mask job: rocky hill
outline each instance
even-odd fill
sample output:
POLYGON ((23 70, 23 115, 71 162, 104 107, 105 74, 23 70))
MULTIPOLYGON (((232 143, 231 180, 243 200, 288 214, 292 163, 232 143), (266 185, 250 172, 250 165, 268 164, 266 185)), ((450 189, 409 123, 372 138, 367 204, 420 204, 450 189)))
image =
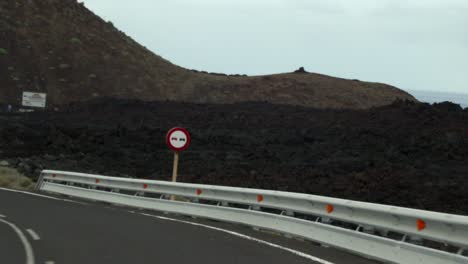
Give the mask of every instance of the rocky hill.
POLYGON ((341 79, 318 74, 308 73, 302 70, 293 73, 251 77, 236 75, 212 74, 181 68, 156 55, 121 32, 110 23, 101 19, 75 0, 1 0, 0 5, 0 103, 20 104, 23 91, 47 92, 49 106, 54 106, 101 97, 108 97, 154 101, 163 101, 167 100, 204 103, 231 103, 247 101, 264 101, 272 103, 288 104, 326 108, 366 108, 391 104, 396 98, 414 100, 412 96, 394 87, 383 84, 341 79))

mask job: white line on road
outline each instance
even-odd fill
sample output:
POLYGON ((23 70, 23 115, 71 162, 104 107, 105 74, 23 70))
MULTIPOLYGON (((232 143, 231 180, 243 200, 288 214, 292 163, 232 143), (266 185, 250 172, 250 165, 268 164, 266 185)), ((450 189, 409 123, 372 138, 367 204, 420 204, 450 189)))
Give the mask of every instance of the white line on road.
POLYGON ((27 233, 31 236, 33 240, 38 241, 36 240, 40 240, 40 237, 39 236, 34 230, 30 229, 26 229, 27 233))
POLYGON ((6 216, 5 215, 1 215, 0 213, 0 218, 6 218, 6 216))
POLYGON ((23 244, 25 250, 26 256, 26 264, 35 264, 34 252, 33 251, 32 247, 27 238, 21 230, 15 225, 14 224, 2 219, 0 219, 0 222, 6 224, 12 228, 16 233, 20 239, 23 244))
POLYGON ((55 262, 53 261, 45 261, 44 264, 55 264, 55 262))
POLYGON ((12 192, 25 194, 39 197, 46 198, 59 201, 63 201, 73 203, 84 205, 88 205, 87 203, 83 202, 73 201, 75 200, 63 199, 57 198, 50 196, 38 194, 30 192, 24 191, 15 190, 3 188, 0 188, 0 190, 12 192))
POLYGON ((46 198, 56 200, 61 200, 63 199, 59 199, 54 197, 43 195, 38 194, 30 192, 24 191, 15 190, 3 188, 0 188, 0 190, 5 191, 13 192, 18 193, 26 194, 34 196, 46 198))
POLYGON ((89 205, 88 203, 71 200, 67 199, 62 199, 63 201, 77 204, 84 205, 89 205))
POLYGON ((334 263, 327 261, 305 253, 292 249, 262 240, 252 237, 236 232, 228 230, 215 227, 202 224, 190 222, 182 220, 165 217, 152 215, 143 213, 141 215, 152 217, 164 220, 182 223, 206 228, 222 232, 252 241, 272 247, 286 251, 296 255, 310 260, 322 264, 334 264, 334 263))

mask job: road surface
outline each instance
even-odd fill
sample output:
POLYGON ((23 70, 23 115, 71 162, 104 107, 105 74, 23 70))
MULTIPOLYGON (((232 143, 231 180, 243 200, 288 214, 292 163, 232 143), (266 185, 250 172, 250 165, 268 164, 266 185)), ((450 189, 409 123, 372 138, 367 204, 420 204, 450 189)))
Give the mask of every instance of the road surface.
POLYGON ((68 200, 63 197, 46 196, 0 189, 0 263, 23 264, 99 264, 156 263, 225 264, 258 264, 262 263, 275 264, 299 264, 306 263, 319 264, 342 263, 371 264, 376 262, 309 242, 285 237, 275 234, 254 230, 248 227, 200 219, 195 219, 179 216, 160 214, 153 212, 79 200, 68 200))

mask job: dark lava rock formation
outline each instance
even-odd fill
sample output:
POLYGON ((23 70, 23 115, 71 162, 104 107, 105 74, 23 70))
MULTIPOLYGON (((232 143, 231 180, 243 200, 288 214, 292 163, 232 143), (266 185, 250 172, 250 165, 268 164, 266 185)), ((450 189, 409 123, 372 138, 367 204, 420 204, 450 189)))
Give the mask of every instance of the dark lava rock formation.
POLYGON ((260 103, 247 103, 227 105, 204 105, 172 102, 146 103, 135 101, 100 100, 84 105, 65 106, 62 112, 41 112, 21 114, 0 114, 0 158, 32 177, 37 177, 41 169, 54 169, 164 180, 169 180, 173 157, 165 144, 165 134, 172 126, 183 126, 189 129, 193 138, 191 148, 181 155, 180 180, 186 182, 248 187, 299 192, 446 212, 468 214, 468 109, 463 110, 460 106, 448 103, 433 105, 404 102, 368 110, 328 110, 260 103))

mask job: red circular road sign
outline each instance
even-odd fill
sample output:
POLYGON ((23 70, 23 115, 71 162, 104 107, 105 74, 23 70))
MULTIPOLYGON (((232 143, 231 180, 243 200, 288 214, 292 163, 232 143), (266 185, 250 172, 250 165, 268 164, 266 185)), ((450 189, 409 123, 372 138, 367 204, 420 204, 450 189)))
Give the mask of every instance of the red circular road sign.
POLYGON ((182 151, 187 149, 191 141, 191 138, 189 133, 186 129, 177 127, 173 128, 167 133, 166 138, 166 142, 170 149, 171 149, 177 152, 182 151))

